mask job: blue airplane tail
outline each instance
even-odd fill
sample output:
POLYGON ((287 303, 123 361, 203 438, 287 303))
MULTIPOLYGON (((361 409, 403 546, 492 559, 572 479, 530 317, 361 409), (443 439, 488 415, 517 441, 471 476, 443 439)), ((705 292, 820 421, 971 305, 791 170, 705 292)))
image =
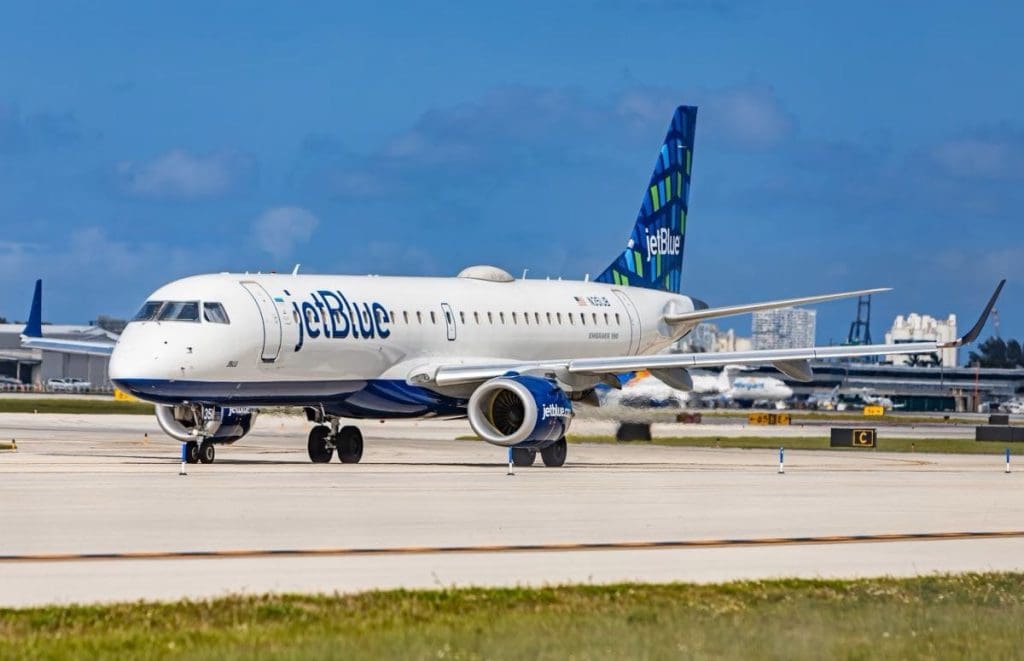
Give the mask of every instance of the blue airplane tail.
POLYGON ((693 106, 681 106, 676 109, 658 157, 630 238, 625 249, 606 270, 597 277, 595 281, 624 286, 632 286, 676 292, 680 290, 683 252, 690 185, 697 108, 693 106))
POLYGON ((42 279, 37 279, 36 283, 28 321, 22 333, 25 337, 42 337, 41 309, 42 279))

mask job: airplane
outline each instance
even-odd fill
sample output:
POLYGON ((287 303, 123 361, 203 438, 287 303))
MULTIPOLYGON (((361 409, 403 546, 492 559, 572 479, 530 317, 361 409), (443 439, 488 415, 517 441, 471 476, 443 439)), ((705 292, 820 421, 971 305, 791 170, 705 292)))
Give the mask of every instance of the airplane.
POLYGON ((793 390, 780 379, 768 376, 736 376, 741 366, 727 365, 719 375, 696 373, 690 373, 692 387, 687 391, 674 388, 656 378, 648 370, 631 374, 619 390, 601 386, 602 405, 619 405, 634 408, 678 408, 697 401, 715 401, 725 403, 784 402, 793 396, 793 390))
MULTIPOLYGON (((157 421, 166 434, 182 443, 188 462, 213 463, 216 445, 233 443, 251 431, 260 407, 300 407, 314 425, 306 438, 308 456, 313 463, 328 463, 336 453, 342 463, 360 462, 364 440, 358 426, 341 424, 342 418, 381 419, 423 417, 465 418, 482 440, 507 449, 516 465, 533 465, 539 452, 546 467, 563 466, 567 456, 566 434, 573 420, 573 403, 592 401, 598 384, 620 385, 615 375, 646 369, 665 383, 684 390, 693 387, 689 369, 712 366, 770 364, 793 378, 811 379, 810 359, 920 353, 973 342, 1003 287, 1001 282, 974 328, 956 341, 709 353, 658 354, 703 321, 757 311, 855 297, 889 290, 870 289, 715 308, 680 292, 697 108, 683 105, 675 110, 626 246, 595 280, 516 279, 496 266, 470 266, 454 277, 398 277, 300 274, 222 273, 191 276, 171 282, 151 293, 126 328, 110 354, 109 375, 116 388, 155 405, 157 421)), ((41 296, 35 296, 23 343, 57 350, 61 342, 41 336, 41 296)))

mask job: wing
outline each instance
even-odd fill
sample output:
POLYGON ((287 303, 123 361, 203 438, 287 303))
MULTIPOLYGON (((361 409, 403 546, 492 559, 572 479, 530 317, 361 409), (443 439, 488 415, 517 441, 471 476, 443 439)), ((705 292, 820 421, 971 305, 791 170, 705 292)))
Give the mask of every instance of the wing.
POLYGON ((28 336, 23 334, 21 338, 21 345, 26 348, 34 348, 49 351, 73 354, 108 356, 112 353, 114 345, 98 342, 70 340, 28 336))
POLYGON ((664 354, 637 356, 536 361, 505 361, 464 365, 439 365, 434 369, 421 369, 409 378, 410 383, 418 385, 454 386, 484 381, 511 372, 542 374, 551 374, 563 382, 570 382, 575 377, 593 377, 647 369, 656 373, 696 367, 739 365, 770 364, 789 376, 799 380, 810 380, 812 373, 808 362, 815 359, 844 358, 879 355, 930 353, 944 348, 961 346, 976 341, 1004 285, 1004 279, 999 284, 976 323, 965 335, 951 342, 928 341, 911 343, 821 347, 738 352, 664 354))

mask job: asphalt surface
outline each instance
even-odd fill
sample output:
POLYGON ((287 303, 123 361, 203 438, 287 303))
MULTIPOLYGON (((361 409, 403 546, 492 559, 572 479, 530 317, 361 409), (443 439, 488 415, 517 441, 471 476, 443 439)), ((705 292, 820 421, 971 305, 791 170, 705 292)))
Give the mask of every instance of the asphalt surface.
MULTIPOLYGON (((470 433, 466 422, 365 422, 366 450, 361 465, 310 464, 304 451, 308 423, 296 417, 261 417, 253 434, 232 446, 219 448, 216 464, 187 466, 187 476, 179 476, 178 446, 164 437, 149 416, 0 414, 0 441, 15 437, 18 449, 0 453, 0 606, 215 596, 233 593, 346 591, 467 585, 523 585, 625 581, 717 581, 743 578, 908 575, 941 571, 1024 570, 1024 536, 909 539, 906 535, 1021 531, 1024 527, 1024 474, 1005 474, 1002 456, 880 453, 875 451, 787 451, 785 473, 779 475, 776 451, 669 447, 641 444, 571 444, 565 468, 520 467, 509 477, 503 449, 456 437, 470 433), (106 559, 84 559, 85 554, 114 554, 106 559), (824 539, 867 535, 881 539, 824 539)), ((704 424, 656 427, 656 433, 707 435, 810 435, 799 429, 704 424)), ((574 432, 611 433, 610 423, 583 422, 574 432)), ((927 426, 899 432, 935 436, 927 426)), ((969 428, 949 427, 946 432, 969 437, 969 428)))

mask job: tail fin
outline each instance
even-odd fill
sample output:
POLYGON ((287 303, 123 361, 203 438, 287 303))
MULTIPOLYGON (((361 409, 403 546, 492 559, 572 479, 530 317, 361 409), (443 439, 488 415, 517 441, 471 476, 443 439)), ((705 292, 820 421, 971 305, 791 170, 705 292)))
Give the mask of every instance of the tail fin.
POLYGON ((42 279, 37 279, 36 283, 28 321, 22 333, 25 337, 42 337, 41 318, 41 309, 42 279))
POLYGON ((634 286, 675 292, 679 291, 689 194, 697 108, 693 106, 681 106, 676 109, 660 152, 627 247, 604 272, 597 277, 596 281, 625 286, 634 286))

